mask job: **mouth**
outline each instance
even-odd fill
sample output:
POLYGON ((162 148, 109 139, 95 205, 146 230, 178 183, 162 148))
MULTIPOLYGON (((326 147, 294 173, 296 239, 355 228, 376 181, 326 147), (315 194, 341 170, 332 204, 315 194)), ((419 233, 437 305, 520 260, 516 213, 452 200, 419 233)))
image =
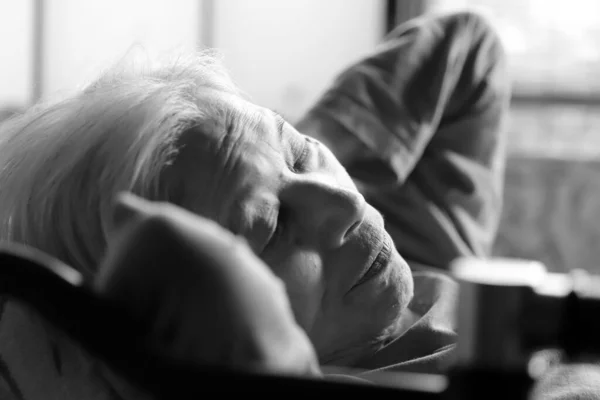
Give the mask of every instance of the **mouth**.
POLYGON ((379 252, 372 263, 363 273, 359 280, 354 284, 350 290, 352 290, 361 285, 373 279, 381 274, 385 270, 388 265, 390 261, 392 251, 392 247, 391 240, 387 234, 384 234, 381 248, 379 252))

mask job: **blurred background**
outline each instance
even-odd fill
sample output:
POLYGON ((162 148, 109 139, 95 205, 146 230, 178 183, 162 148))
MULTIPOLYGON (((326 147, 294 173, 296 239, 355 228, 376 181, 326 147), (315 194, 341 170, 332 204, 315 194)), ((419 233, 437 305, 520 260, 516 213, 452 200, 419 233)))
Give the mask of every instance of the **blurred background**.
POLYGON ((344 67, 368 53, 395 24, 426 13, 473 8, 487 15, 496 26, 507 49, 514 83, 509 130, 509 155, 506 180, 505 207, 495 251, 496 255, 542 260, 551 270, 564 271, 579 268, 600 272, 600 0, 168 0, 0 0, 0 52, 4 60, 0 65, 0 121, 40 99, 63 95, 78 89, 136 45, 153 53, 209 47, 221 49, 226 64, 237 83, 259 103, 277 110, 292 122, 300 116, 344 67))

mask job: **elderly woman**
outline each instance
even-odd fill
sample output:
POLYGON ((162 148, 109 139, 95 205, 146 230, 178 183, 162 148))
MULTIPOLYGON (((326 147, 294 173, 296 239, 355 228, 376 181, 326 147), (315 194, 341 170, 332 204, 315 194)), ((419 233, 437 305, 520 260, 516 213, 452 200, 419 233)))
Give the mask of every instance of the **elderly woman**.
MULTIPOLYGON (((80 270, 89 280, 99 279, 98 289, 121 299, 125 307, 141 310, 149 282, 170 284, 187 276, 188 311, 176 311, 202 320, 192 331, 207 329, 200 310, 215 314, 198 296, 217 299, 240 290, 248 301, 214 301, 248 324, 231 323, 239 332, 220 331, 227 339, 181 333, 190 341, 204 339, 235 345, 244 328, 253 333, 246 342, 259 342, 259 330, 268 329, 270 341, 254 347, 280 346, 273 357, 288 353, 290 359, 274 363, 295 372, 319 374, 318 364, 350 367, 364 371, 387 369, 439 372, 455 341, 453 326, 454 282, 431 268, 444 269, 456 256, 488 256, 500 215, 504 160, 502 127, 509 96, 502 49, 494 32, 478 15, 462 13, 414 20, 394 30, 372 54, 344 71, 295 128, 274 112, 251 102, 237 89, 215 60, 203 53, 189 62, 141 71, 114 70, 74 97, 56 103, 39 105, 3 125, 0 140, 0 234, 3 239, 33 246, 80 270), (200 219, 218 223, 207 231, 232 243, 228 231, 247 243, 250 267, 217 269, 229 277, 222 293, 199 279, 181 266, 189 248, 166 237, 175 231, 197 232, 200 219), (117 238, 128 220, 159 214, 164 224, 143 242, 147 255, 171 242, 180 261, 176 267, 142 270, 120 252, 140 255, 140 242, 123 243, 117 238), (114 196, 126 190, 140 197, 125 197, 115 211, 114 196), (133 278, 121 271, 133 268, 133 278), (250 314, 234 311, 239 305, 250 314), (204 289, 192 290, 198 281, 204 289)), ((36 318, 8 304, 0 328, 0 350, 6 386, 27 398, 106 398, 118 385, 89 371, 92 362, 36 318), (28 382, 31 373, 42 378, 28 382)), ((207 354, 180 351, 179 353, 202 360, 207 354)), ((233 362, 243 363, 243 350, 233 362)))

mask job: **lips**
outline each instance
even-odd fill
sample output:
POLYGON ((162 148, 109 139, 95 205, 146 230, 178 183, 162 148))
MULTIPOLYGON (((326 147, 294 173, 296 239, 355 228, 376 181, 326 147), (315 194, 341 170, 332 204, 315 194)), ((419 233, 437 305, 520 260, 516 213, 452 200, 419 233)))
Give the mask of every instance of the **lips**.
POLYGON ((363 274, 359 280, 354 284, 351 290, 359 286, 377 276, 380 272, 384 270, 389 263, 390 257, 391 259, 392 246, 390 242, 390 238, 385 234, 383 237, 382 247, 373 262, 369 267, 363 274))

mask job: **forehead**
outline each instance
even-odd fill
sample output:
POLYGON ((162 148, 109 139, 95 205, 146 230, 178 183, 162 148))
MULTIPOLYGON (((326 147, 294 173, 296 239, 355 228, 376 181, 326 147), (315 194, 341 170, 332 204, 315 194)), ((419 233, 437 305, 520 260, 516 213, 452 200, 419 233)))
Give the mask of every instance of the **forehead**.
MULTIPOLYGON (((206 125, 205 134, 207 139, 216 143, 219 151, 226 153, 239 147, 248 148, 259 148, 265 145, 278 151, 283 144, 277 130, 276 114, 270 110, 252 103, 236 95, 210 89, 197 96, 200 109, 207 110, 205 115, 206 125)), ((222 156, 229 157, 228 153, 222 156)))
POLYGON ((238 172, 245 176, 252 176, 252 173, 260 172, 272 164, 279 164, 284 155, 288 142, 279 131, 275 113, 263 107, 258 106, 238 96, 216 91, 211 91, 199 97, 199 102, 208 101, 211 109, 215 110, 208 119, 212 126, 204 132, 208 137, 209 142, 213 142, 212 149, 215 159, 217 172, 222 172, 224 176, 234 175, 238 172))
POLYGON ((247 213, 251 211, 242 200, 269 192, 264 189, 276 183, 277 178, 286 164, 286 155, 289 149, 288 140, 280 135, 274 114, 270 110, 255 105, 237 96, 211 90, 197 97, 200 108, 208 111, 201 125, 196 129, 182 137, 182 146, 174 166, 184 193, 184 206, 199 214, 209 217, 226 226, 230 225, 231 213, 247 213))

